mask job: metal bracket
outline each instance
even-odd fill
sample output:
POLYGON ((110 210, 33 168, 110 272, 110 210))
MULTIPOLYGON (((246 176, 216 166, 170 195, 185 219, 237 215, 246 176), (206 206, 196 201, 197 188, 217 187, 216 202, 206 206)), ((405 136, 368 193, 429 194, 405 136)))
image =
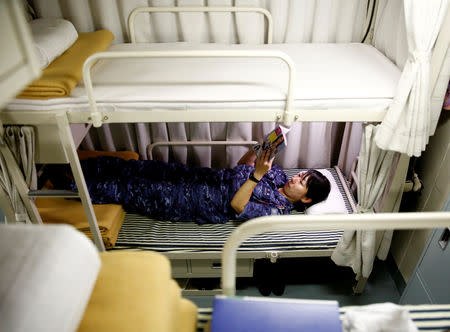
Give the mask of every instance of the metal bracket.
POLYGON ((96 111, 98 112, 92 112, 89 120, 91 120, 94 127, 98 128, 101 127, 102 123, 102 116, 101 112, 96 111))
POLYGON ((270 261, 271 263, 275 263, 279 257, 279 253, 274 251, 273 251, 266 253, 267 258, 271 260, 270 261))

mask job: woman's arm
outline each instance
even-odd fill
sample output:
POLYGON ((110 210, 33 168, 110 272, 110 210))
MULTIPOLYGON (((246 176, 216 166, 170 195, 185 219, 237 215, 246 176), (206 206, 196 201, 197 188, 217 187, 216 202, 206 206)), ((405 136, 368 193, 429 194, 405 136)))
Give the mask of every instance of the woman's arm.
POLYGON ((255 165, 255 161, 257 158, 257 156, 254 150, 250 148, 241 158, 238 162, 237 165, 239 165, 243 164, 253 166, 255 165))
MULTIPOLYGON (((233 209, 239 214, 243 212, 246 206, 249 201, 252 194, 254 188, 256 187, 257 183, 249 179, 239 188, 239 189, 234 196, 230 204, 233 209)), ((269 149, 263 151, 261 158, 257 158, 255 168, 253 175, 258 181, 272 168, 273 158, 269 159, 271 152, 269 149)))

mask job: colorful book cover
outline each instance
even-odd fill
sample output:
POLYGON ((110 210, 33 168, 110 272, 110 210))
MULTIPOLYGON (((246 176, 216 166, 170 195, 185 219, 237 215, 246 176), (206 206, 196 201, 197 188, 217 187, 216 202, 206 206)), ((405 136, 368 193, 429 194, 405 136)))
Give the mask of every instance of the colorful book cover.
POLYGON ((295 332, 342 332, 341 323, 339 317, 338 301, 307 300, 293 299, 278 299, 263 297, 229 297, 220 295, 215 297, 214 301, 211 328, 211 332, 295 332))
POLYGON ((270 158, 272 158, 279 154, 287 145, 286 135, 288 131, 288 129, 278 126, 268 134, 264 138, 260 143, 253 145, 253 149, 259 157, 264 150, 268 149, 272 150, 270 158))

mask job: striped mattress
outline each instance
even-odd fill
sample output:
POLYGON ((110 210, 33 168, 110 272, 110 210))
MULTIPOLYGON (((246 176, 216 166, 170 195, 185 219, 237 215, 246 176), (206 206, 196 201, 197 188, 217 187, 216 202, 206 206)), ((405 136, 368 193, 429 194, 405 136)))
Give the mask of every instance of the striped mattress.
MULTIPOLYGON (((403 305, 402 307, 408 310, 411 318, 413 322, 419 331, 430 331, 428 332, 446 331, 450 329, 450 304, 443 304, 439 305, 403 305)), ((211 319, 212 315, 212 308, 199 308, 198 311, 197 332, 206 332, 205 327, 211 319)), ((349 307, 339 307, 340 316, 343 316, 349 307)))
MULTIPOLYGON (((160 252, 220 252, 225 242, 233 230, 243 222, 233 221, 223 224, 203 224, 176 222, 157 220, 135 214, 127 214, 120 232, 114 249, 133 249, 152 250, 160 252)), ((320 250, 329 250, 334 249, 343 232, 341 229, 333 231, 314 231, 274 232, 262 234, 250 238, 241 245, 238 252, 271 251, 320 250)), ((341 193, 348 213, 352 213, 354 201, 353 197, 347 195, 344 188, 349 188, 338 168, 328 168, 341 193)), ((286 172, 289 178, 302 169, 287 169, 286 172)))

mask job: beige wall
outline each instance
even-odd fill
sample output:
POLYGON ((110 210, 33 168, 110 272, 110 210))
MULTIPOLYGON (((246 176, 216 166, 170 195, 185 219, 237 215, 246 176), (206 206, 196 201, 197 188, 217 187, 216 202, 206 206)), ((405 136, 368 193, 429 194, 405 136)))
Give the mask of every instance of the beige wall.
MULTIPOLYGON (((416 167, 416 171, 423 182, 424 186, 422 193, 417 203, 416 211, 437 211, 442 210, 450 193, 450 111, 443 111, 440 120, 439 124, 434 136, 430 138, 430 141, 426 151, 417 163, 416 167)), ((410 279, 419 258, 427 241, 431 230, 416 230, 414 231, 396 231, 393 240, 391 248, 391 252, 403 277, 406 282, 410 279)))

